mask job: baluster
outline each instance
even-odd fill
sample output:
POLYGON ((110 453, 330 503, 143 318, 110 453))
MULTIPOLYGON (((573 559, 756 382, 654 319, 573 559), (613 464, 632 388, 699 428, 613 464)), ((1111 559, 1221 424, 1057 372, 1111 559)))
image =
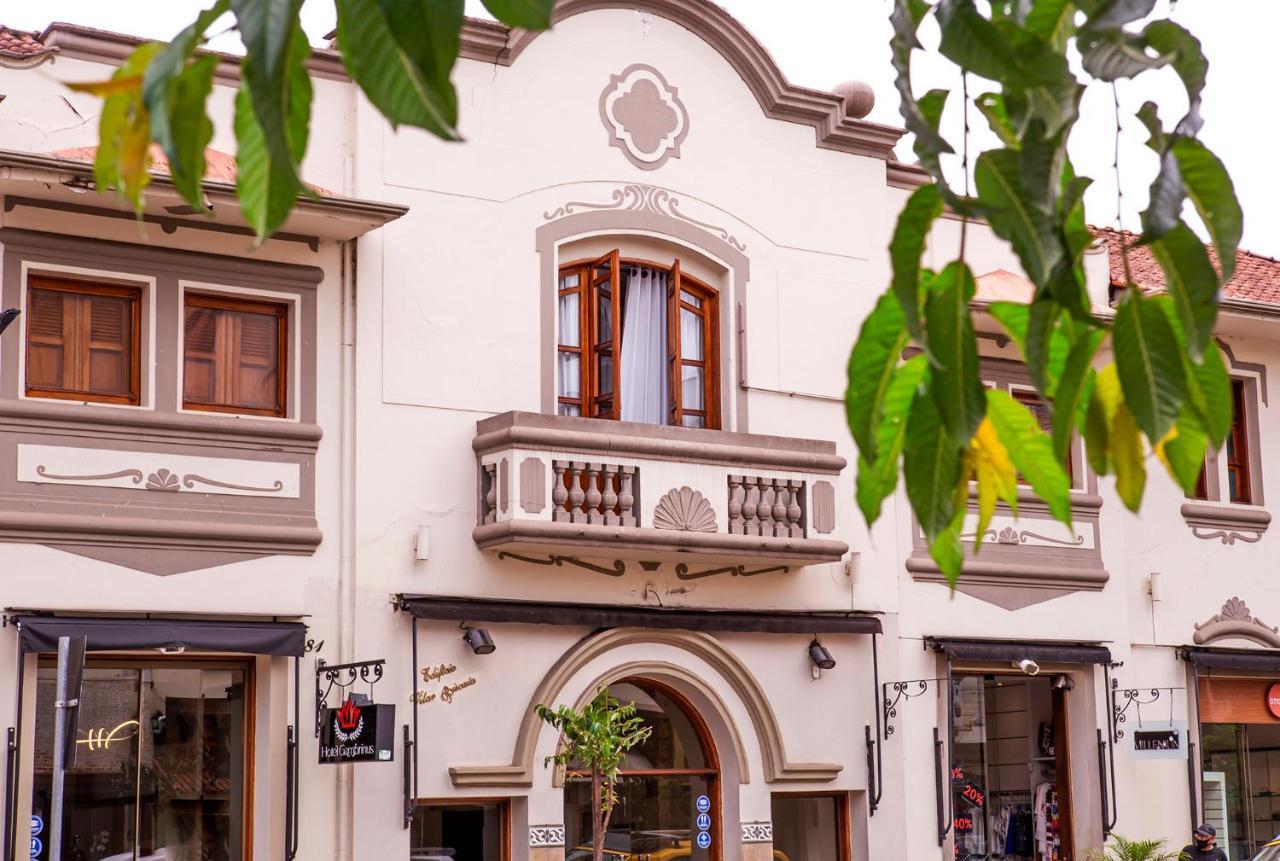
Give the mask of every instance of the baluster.
POLYGON ((787 508, 787 514, 790 536, 799 538, 804 536, 804 526, 802 522, 803 510, 801 505, 806 483, 793 479, 790 483, 790 502, 787 508))
POLYGON ((637 519, 633 511, 635 496, 633 490, 633 478, 638 479, 635 467, 631 466, 620 466, 621 485, 618 501, 620 526, 638 526, 637 519))
POLYGON ((587 516, 582 506, 586 496, 585 487, 585 463, 577 462, 571 462, 571 469, 569 491, 569 499, 571 519, 574 523, 586 523, 587 516))
POLYGON ((744 534, 744 525, 742 513, 744 496, 743 483, 743 476, 737 475, 728 475, 729 491, 728 509, 729 519, 729 526, 728 530, 730 534, 744 534))
POLYGON ((617 509, 618 501, 618 495, 615 489, 615 481, 618 471, 618 466, 610 464, 604 464, 603 486, 604 490, 602 504, 605 525, 619 525, 620 519, 617 509))
POLYGON ((774 522, 774 536, 779 537, 789 537, 790 529, 787 517, 790 497, 787 480, 775 479, 774 483, 776 488, 772 510, 772 515, 774 522))
POLYGON ((487 489, 484 496, 483 523, 493 523, 496 519, 497 484, 496 477, 496 464, 483 464, 484 473, 487 480, 487 489))
POLYGON ((744 475, 744 482, 746 486, 745 501, 743 507, 744 520, 743 535, 759 535, 759 523, 757 514, 760 497, 760 489, 756 478, 744 475))
POLYGON ((599 485, 599 481, 603 465, 599 463, 587 463, 586 492, 586 509, 588 523, 602 525, 605 519, 601 509, 602 495, 599 485))
POLYGON ((565 484, 565 474, 567 463, 563 461, 553 461, 552 466, 554 474, 554 484, 552 493, 553 511, 553 519, 558 522, 570 522, 570 514, 565 507, 569 494, 565 484))
POLYGON ((773 480, 766 478, 757 479, 760 489, 760 498, 757 508, 757 514, 760 524, 760 536, 772 537, 774 525, 772 513, 774 492, 772 488, 773 480))

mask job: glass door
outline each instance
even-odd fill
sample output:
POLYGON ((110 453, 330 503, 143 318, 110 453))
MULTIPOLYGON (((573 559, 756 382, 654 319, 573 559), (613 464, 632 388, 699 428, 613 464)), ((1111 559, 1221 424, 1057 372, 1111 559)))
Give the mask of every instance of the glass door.
MULTIPOLYGON (((246 670, 245 666, 178 663, 145 665, 91 662, 85 667, 75 765, 65 776, 62 858, 68 861, 232 861, 243 858, 245 828, 246 670)), ((42 665, 38 671, 35 734, 35 767, 32 813, 47 824, 51 805, 56 667, 42 665)), ((48 859, 48 832, 33 858, 48 859)))

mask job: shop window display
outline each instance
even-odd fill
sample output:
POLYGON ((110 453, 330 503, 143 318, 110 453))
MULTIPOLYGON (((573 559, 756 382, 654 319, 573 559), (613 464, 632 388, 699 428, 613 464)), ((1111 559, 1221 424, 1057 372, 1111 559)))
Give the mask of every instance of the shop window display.
POLYGON ((446 803, 420 802, 414 809, 410 835, 410 861, 502 861, 505 857, 506 808, 504 802, 447 802, 446 803))
MULTIPOLYGON (((90 662, 86 667, 82 691, 75 767, 66 774, 62 845, 64 861, 234 861, 244 856, 246 718, 245 711, 246 670, 242 667, 177 665, 136 666, 90 662)), ((38 670, 32 815, 48 821, 53 765, 56 667, 42 665, 38 670)), ((32 858, 47 858, 47 839, 40 854, 32 858)))

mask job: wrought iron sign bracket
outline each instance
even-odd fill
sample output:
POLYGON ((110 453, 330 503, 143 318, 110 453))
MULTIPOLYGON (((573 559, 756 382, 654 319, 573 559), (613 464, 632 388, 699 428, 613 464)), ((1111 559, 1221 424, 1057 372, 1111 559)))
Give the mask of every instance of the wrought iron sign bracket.
POLYGON ((372 694, 372 686, 382 679, 384 659, 329 665, 322 659, 318 659, 316 669, 316 695, 315 736, 320 738, 323 711, 327 706, 328 695, 336 686, 341 694, 346 694, 346 689, 358 683, 367 683, 372 694))
POLYGON ((929 678, 885 683, 882 688, 883 733, 886 740, 896 732, 891 720, 898 716, 898 708, 909 700, 917 698, 927 693, 932 683, 937 694, 942 684, 948 681, 944 678, 929 678))
POLYGON ((1185 691, 1185 687, 1164 686, 1142 687, 1122 687, 1114 677, 1111 682, 1112 734, 1112 744, 1118 744, 1125 736, 1125 730, 1121 725, 1127 722, 1131 709, 1138 723, 1142 722, 1142 706, 1152 706, 1164 698, 1168 703, 1168 722, 1173 723, 1175 702, 1174 691, 1185 691))

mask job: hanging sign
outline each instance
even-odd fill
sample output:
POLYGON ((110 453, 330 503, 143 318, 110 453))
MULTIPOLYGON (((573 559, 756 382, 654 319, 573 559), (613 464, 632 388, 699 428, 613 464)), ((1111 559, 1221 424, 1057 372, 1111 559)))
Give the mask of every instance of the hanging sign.
POLYGON ((357 703, 355 697, 349 695, 340 707, 322 709, 319 749, 319 764, 332 764, 364 762, 391 762, 394 758, 395 706, 387 704, 357 703))
POLYGON ((1186 739, 1188 734, 1186 721, 1162 722, 1145 721, 1126 730, 1126 736, 1129 741, 1129 752, 1132 757, 1140 759, 1166 759, 1181 760, 1187 757, 1186 739))
POLYGON ((1280 683, 1274 683, 1268 687, 1266 698, 1266 705, 1270 714, 1280 720, 1280 683))

